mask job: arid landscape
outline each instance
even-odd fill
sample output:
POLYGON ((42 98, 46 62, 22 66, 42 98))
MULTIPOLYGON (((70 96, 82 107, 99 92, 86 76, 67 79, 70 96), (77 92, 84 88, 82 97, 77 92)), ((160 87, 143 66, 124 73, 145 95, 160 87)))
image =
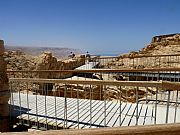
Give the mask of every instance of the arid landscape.
POLYGON ((0 28, 0 135, 58 135, 126 135, 171 135, 180 134, 180 35, 179 31, 180 25, 180 0, 152 0, 150 1, 140 0, 45 0, 1 0, 0 17, 1 15, 0 28))
MULTIPOLYGON (((7 69, 10 70, 33 70, 38 68, 37 65, 43 61, 48 65, 52 65, 47 68, 44 67, 44 69, 49 70, 62 69, 59 67, 61 66, 56 64, 56 61, 68 61, 67 59, 71 52, 75 53, 78 57, 82 53, 81 51, 77 49, 59 48, 44 48, 20 47, 6 47, 6 51, 4 56, 6 61, 7 61, 7 69)), ((156 68, 160 65, 161 67, 165 67, 167 66, 167 61, 165 57, 161 59, 160 64, 156 65, 153 60, 151 61, 146 62, 142 63, 144 65, 142 65, 137 62, 138 60, 133 61, 135 64, 133 65, 131 56, 132 57, 139 57, 139 61, 142 61, 144 60, 143 56, 160 55, 170 55, 179 54, 180 52, 180 34, 172 34, 168 35, 163 35, 157 36, 152 38, 152 42, 148 45, 147 45, 138 52, 132 51, 126 54, 121 54, 116 57, 119 57, 118 61, 109 62, 102 66, 106 66, 104 68, 122 69, 126 68, 156 68), (159 38, 159 40, 157 41, 153 39, 159 38)), ((177 60, 177 58, 173 57, 168 62, 171 63, 179 64, 177 60)), ((159 62, 160 59, 158 56, 155 61, 159 62)), ((40 66, 38 70, 41 70, 40 66)))
POLYGON ((127 54, 123 54, 119 55, 119 59, 115 61, 107 63, 108 64, 104 65, 103 64, 104 68, 119 69, 136 69, 155 68, 165 68, 170 66, 171 67, 180 67, 179 57, 177 56, 172 56, 171 58, 167 58, 166 55, 177 55, 180 53, 180 34, 171 34, 167 35, 162 35, 156 36, 152 38, 152 42, 144 47, 145 48, 140 49, 139 52, 133 51, 127 54), (165 56, 158 57, 158 55, 165 55, 165 56), (150 57, 152 56, 157 56, 155 57, 150 57))
MULTIPOLYGON (((146 56, 161 55, 172 55, 177 54, 180 50, 180 34, 173 34, 169 35, 163 35, 157 36, 152 38, 152 42, 150 44, 143 48, 138 52, 131 51, 130 53, 117 56, 117 60, 103 63, 103 61, 99 66, 99 68, 108 69, 138 69, 157 68, 161 67, 162 68, 167 67, 171 64, 176 67, 180 66, 180 62, 178 61, 179 57, 171 57, 169 60, 165 57, 153 57, 152 56, 153 60, 146 56)), ((85 59, 85 55, 81 54, 77 54, 74 58, 67 58, 69 52, 62 52, 64 60, 56 57, 54 55, 53 49, 41 49, 42 54, 38 55, 27 54, 27 50, 30 48, 20 50, 20 48, 16 49, 12 48, 11 50, 6 50, 4 57, 7 64, 7 70, 15 70, 19 71, 28 70, 32 71, 35 70, 73 70, 78 67, 84 65, 86 61, 85 59)), ((86 99, 105 100, 103 99, 110 100, 118 100, 120 99, 125 102, 136 102, 136 87, 131 87, 127 86, 120 88, 113 86, 107 87, 106 92, 106 96, 104 96, 104 91, 100 85, 96 85, 91 87, 89 86, 80 85, 78 86, 69 84, 67 85, 68 93, 66 93, 66 96, 72 98, 77 98, 77 90, 79 90, 79 98, 86 99), (93 95, 90 94, 91 91, 93 91, 93 95)), ((66 79, 79 80, 87 80, 86 76, 80 77, 74 76, 73 73, 60 73, 62 74, 41 72, 37 74, 29 74, 29 77, 34 78, 58 79, 62 78, 66 79)), ((143 81, 147 81, 147 77, 126 77, 122 75, 107 74, 103 74, 102 77, 103 80, 119 81, 123 81, 128 80, 135 81, 139 80, 143 81)), ((53 86, 49 86, 49 90, 48 95, 54 95, 64 97, 64 84, 56 84, 53 86)), ((148 95, 155 94, 155 89, 150 87, 146 89, 142 87, 138 89, 140 99, 145 97, 148 90, 148 95)), ((39 89, 38 93, 43 95, 44 94, 41 90, 42 86, 36 85, 35 87, 39 89)), ((28 90, 34 92, 35 92, 31 86, 28 90)), ((23 77, 21 73, 15 77, 23 77)), ((99 80, 97 77, 93 80, 99 80)), ((23 87, 27 88, 26 86, 23 87)))

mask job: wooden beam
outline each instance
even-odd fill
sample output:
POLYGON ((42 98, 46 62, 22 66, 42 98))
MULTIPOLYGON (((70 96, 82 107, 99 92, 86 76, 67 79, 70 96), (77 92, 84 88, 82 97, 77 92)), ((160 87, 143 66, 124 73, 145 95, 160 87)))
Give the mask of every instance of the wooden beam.
POLYGON ((8 70, 7 73, 14 73, 18 72, 20 73, 24 72, 29 73, 27 72, 31 73, 50 72, 55 72, 62 73, 60 72, 64 73, 62 72, 77 73, 112 73, 125 72, 123 73, 130 72, 151 72, 149 71, 154 72, 159 72, 168 71, 172 71, 177 72, 175 71, 180 71, 180 68, 147 68, 143 69, 101 69, 85 70, 30 70, 32 71, 24 70, 8 70))
POLYGON ((38 131, 28 132, 10 133, 2 133, 2 135, 22 135, 20 134, 27 135, 37 135, 35 134, 42 135, 176 135, 180 134, 180 124, 166 124, 164 125, 154 125, 142 126, 124 127, 106 128, 85 129, 77 130, 65 130, 47 131, 38 131))
POLYGON ((162 81, 162 89, 165 90, 173 90, 171 91, 176 90, 180 90, 180 82, 174 82, 162 81))
POLYGON ((116 86, 129 86, 146 87, 155 87, 162 88, 164 90, 172 90, 170 91, 176 90, 180 90, 180 82, 176 82, 162 81, 110 81, 96 80, 98 81, 92 80, 74 80, 56 79, 50 79, 32 78, 9 78, 9 81, 12 82, 23 82, 40 83, 57 83, 70 84, 74 84, 91 85, 102 85, 107 86, 105 85, 116 86))
MULTIPOLYGON (((129 58, 133 59, 131 58, 137 58, 150 57, 166 57, 170 56, 168 57, 175 56, 180 56, 180 54, 175 54, 167 55, 169 54, 166 54, 162 55, 142 55, 128 56, 122 56, 124 57, 120 59, 129 58)), ((102 56, 97 58, 98 59, 111 59, 120 58, 120 56, 112 56, 114 57, 108 56, 102 56)), ((93 59, 93 58, 92 57, 92 59, 93 59)), ((96 58, 95 57, 95 59, 96 59, 96 58)))
POLYGON ((98 81, 90 80, 91 81, 87 80, 73 80, 57 79, 48 79, 32 78, 9 78, 9 81, 12 82, 24 82, 41 83, 55 83, 72 84, 76 84, 93 85, 104 85, 121 86, 132 86, 147 87, 145 86, 152 87, 162 87, 162 82, 152 81, 110 81, 96 80, 98 81))

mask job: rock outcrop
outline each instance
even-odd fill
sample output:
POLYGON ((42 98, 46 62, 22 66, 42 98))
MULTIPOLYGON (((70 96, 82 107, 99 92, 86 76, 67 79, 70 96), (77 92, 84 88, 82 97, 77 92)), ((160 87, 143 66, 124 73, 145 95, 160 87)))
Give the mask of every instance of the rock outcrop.
POLYGON ((180 34, 170 34, 168 35, 164 35, 154 36, 152 39, 151 43, 145 47, 140 50, 139 54, 159 54, 160 51, 160 54, 174 54, 179 53, 180 49, 180 34), (167 49, 162 49, 162 48, 166 48, 167 49))
MULTIPOLYGON (((85 99, 102 100, 104 99, 104 92, 102 86, 98 85, 92 85, 91 87, 83 85, 75 85, 71 84, 67 85, 61 84, 56 84, 55 83, 54 88, 52 91, 48 91, 48 95, 54 96, 58 96, 63 97, 66 95, 66 97, 73 98, 85 99), (66 91, 65 89, 66 87, 66 91)), ((40 94, 42 94, 41 92, 40 94)))
POLYGON ((35 60, 37 58, 30 55, 27 55, 20 51, 21 50, 16 50, 14 51, 8 51, 4 53, 4 57, 6 62, 7 62, 7 69, 10 70, 34 70, 35 68, 35 64, 34 62, 35 60))
MULTIPOLYGON (((53 54, 49 52, 45 52, 38 57, 37 58, 35 62, 36 68, 36 70, 66 70, 72 70, 84 64, 85 64, 85 60, 81 57, 83 56, 77 56, 74 58, 62 61, 57 59, 57 58, 52 55, 53 54)), ((47 72, 39 72, 39 78, 47 78, 51 79, 54 78, 52 79, 59 78, 66 78, 72 76, 72 73, 65 73, 57 74, 57 72, 45 73, 47 72)))
POLYGON ((4 49, 4 44, 3 40, 0 40, 0 66, 1 64, 0 69, 0 132, 4 132, 9 130, 9 107, 8 102, 10 95, 8 85, 8 79, 6 73, 6 62, 5 62, 3 57, 4 49))
POLYGON ((118 60, 117 60, 113 62, 105 63, 107 64, 103 65, 104 68, 119 69, 135 69, 154 68, 159 68, 176 67, 180 67, 179 56, 177 57, 150 57, 148 56, 159 55, 169 55, 180 54, 180 34, 170 34, 168 35, 162 35, 153 37, 151 42, 150 44, 143 48, 138 52, 132 51, 129 53, 120 55, 118 60))
MULTIPOLYGON (((21 50, 18 50, 14 51, 9 51, 4 53, 4 57, 6 62, 7 62, 7 69, 10 70, 24 70, 28 71, 37 70, 72 70, 84 64, 85 62, 84 57, 81 55, 77 55, 76 57, 64 60, 59 60, 55 57, 53 56, 51 52, 45 52, 38 56, 34 56, 25 54, 26 53, 19 51, 21 50)), ((29 74, 29 76, 28 76, 24 74, 24 76, 34 78, 50 78, 48 79, 55 78, 64 78, 69 77, 73 74, 68 73, 58 74, 54 72, 49 73, 45 72, 39 72, 39 74, 29 74)), ((22 77, 22 74, 16 74, 16 77, 22 77)))

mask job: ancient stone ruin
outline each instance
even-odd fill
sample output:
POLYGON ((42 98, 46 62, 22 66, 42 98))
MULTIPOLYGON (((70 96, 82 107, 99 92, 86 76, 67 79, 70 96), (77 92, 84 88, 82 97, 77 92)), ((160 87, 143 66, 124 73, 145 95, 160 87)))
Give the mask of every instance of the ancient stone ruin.
MULTIPOLYGON (((57 58, 53 56, 51 52, 45 52, 39 56, 38 57, 35 61, 34 63, 35 63, 36 70, 66 70, 73 70, 78 67, 82 65, 84 65, 85 61, 85 59, 81 57, 83 56, 78 56, 72 59, 63 60, 62 62, 62 60, 58 60, 57 58)), ((66 78, 72 76, 72 74, 70 73, 63 73, 59 74, 51 72, 52 73, 39 72, 39 74, 38 78, 50 78, 48 79, 66 78)))
POLYGON ((9 129, 9 112, 8 101, 10 96, 8 85, 8 79, 6 73, 6 62, 5 62, 3 57, 4 49, 4 41, 2 40, 0 40, 0 132, 8 131, 9 129))
POLYGON ((141 49, 140 53, 143 54, 149 53, 151 51, 158 46, 165 46, 163 47, 170 45, 175 45, 173 46, 178 45, 180 45, 180 34, 178 33, 174 34, 172 34, 164 35, 154 36, 152 39, 151 43, 148 45, 147 46, 147 47, 141 49))
MULTIPOLYGON (((84 65, 85 61, 85 56, 81 55, 77 55, 76 57, 67 59, 65 60, 60 60, 53 56, 54 55, 50 52, 45 52, 38 56, 34 56, 28 55, 24 53, 19 50, 14 50, 16 51, 6 51, 4 54, 5 61, 7 62, 7 69, 10 70, 23 70, 27 71, 38 70, 72 70, 82 65, 84 65)), ((44 72, 40 72, 37 74, 23 74, 25 76, 21 76, 23 75, 21 74, 16 74, 16 77, 21 77, 40 78, 47 78, 51 79, 60 78, 64 78, 72 76, 72 74, 68 73, 57 74, 52 72, 50 73, 44 72)))
POLYGON ((152 39, 151 43, 147 45, 147 46, 136 52, 137 51, 132 51, 129 53, 120 55, 119 57, 120 58, 115 61, 110 62, 103 65, 100 66, 102 67, 112 69, 135 69, 154 68, 161 68, 176 67, 180 67, 179 57, 168 57, 170 58, 163 56, 165 57, 151 57, 149 56, 166 55, 179 55, 180 53, 180 34, 176 33, 178 34, 173 34, 154 36, 152 39))

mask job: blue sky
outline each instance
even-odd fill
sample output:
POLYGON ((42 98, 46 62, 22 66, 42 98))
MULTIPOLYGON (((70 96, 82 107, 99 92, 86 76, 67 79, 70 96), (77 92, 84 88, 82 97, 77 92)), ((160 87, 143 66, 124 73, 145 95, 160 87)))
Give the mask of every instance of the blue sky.
POLYGON ((88 51, 91 53, 102 54, 111 54, 113 53, 118 54, 132 50, 139 50, 151 41, 152 36, 171 33, 180 33, 180 0, 0 0, 0 38, 4 40, 7 45, 34 46, 79 48, 84 51, 88 51))

